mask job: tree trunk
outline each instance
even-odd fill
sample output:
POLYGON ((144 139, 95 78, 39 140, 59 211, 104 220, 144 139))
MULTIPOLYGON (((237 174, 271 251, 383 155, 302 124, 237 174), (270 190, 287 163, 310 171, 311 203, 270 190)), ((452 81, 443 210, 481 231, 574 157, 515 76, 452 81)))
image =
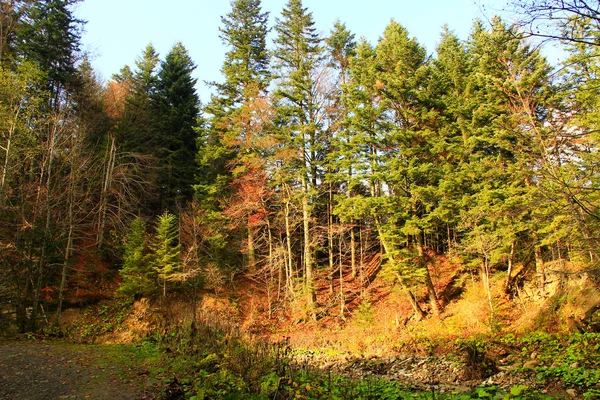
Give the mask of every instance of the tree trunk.
POLYGON ((115 137, 111 135, 110 144, 107 148, 107 151, 105 157, 106 166, 104 172, 104 176, 102 189, 100 197, 100 205, 98 221, 97 244, 98 249, 102 249, 104 238, 104 232, 106 225, 109 191, 112 184, 112 179, 116 161, 116 148, 115 137))
POLYGON ((340 235, 339 257, 339 282, 340 288, 339 286, 340 296, 340 316, 341 318, 345 318, 345 298, 343 284, 343 271, 342 252, 341 237, 340 235))
POLYGON ((250 272, 255 272, 256 260, 254 240, 254 234, 253 229, 250 225, 248 220, 247 231, 247 239, 248 265, 250 272))
POLYGON ((425 253, 423 243, 423 234, 419 233, 417 239, 417 249, 419 260, 420 267, 424 269, 425 275, 425 281, 428 292, 428 296, 430 304, 432 311, 435 316, 439 316, 441 313, 441 308, 428 266, 427 256, 425 253))
POLYGON ((350 231, 350 241, 351 259, 351 263, 352 277, 356 279, 357 273, 356 252, 356 242, 354 226, 351 226, 350 231))
MULTIPOLYGON (((0 208, 3 204, 3 197, 5 189, 6 180, 8 172, 9 165, 9 161, 11 153, 12 138, 16 127, 16 123, 19 115, 20 106, 16 113, 13 122, 9 125, 6 147, 4 148, 5 152, 5 157, 3 165, 2 173, 0 179, 0 208)), ((0 38, 0 42, 2 41, 0 38)))
MULTIPOLYGON (((419 305, 414 295, 410 289, 409 289, 400 273, 396 272, 397 279, 403 291, 406 295, 417 318, 417 320, 422 320, 425 316, 425 314, 419 305)), ((390 246, 387 241, 383 235, 381 224, 378 217, 375 218, 376 225, 378 232, 380 241, 385 253, 390 254, 390 246)))
POLYGON ((287 258, 287 271, 286 282, 288 291, 292 295, 294 294, 293 279, 293 261, 291 240, 290 213, 290 209, 289 198, 285 204, 285 226, 286 232, 287 258))
POLYGON ((305 278, 305 287, 307 294, 308 309, 311 316, 316 321, 315 302, 316 304, 316 293, 314 285, 313 268, 313 251, 312 240, 310 230, 310 219, 309 198, 308 181, 304 176, 302 179, 302 188, 303 192, 302 201, 303 223, 304 233, 304 254, 305 278))
POLYGON ((512 276, 511 278, 513 267, 514 251, 515 245, 513 241, 511 244, 511 249, 510 254, 508 259, 508 263, 507 274, 504 285, 504 293, 508 295, 509 293, 510 295, 511 288, 511 284, 512 276))
POLYGON ((328 241, 329 259, 330 279, 330 293, 333 293, 334 267, 334 252, 333 217, 333 195, 332 184, 329 184, 329 192, 328 215, 328 241))
POLYGON ((52 175, 52 170, 54 159, 54 149, 56 142, 58 127, 58 116, 55 116, 55 120, 50 131, 48 154, 48 165, 46 181, 46 218, 40 256, 38 262, 38 268, 35 285, 33 287, 33 295, 32 310, 30 324, 30 330, 36 330, 37 310, 40 304, 39 302, 45 269, 47 248, 50 240, 50 235, 51 215, 52 208, 50 204, 52 175))
POLYGON ((482 265, 482 275, 484 286, 487 295, 489 310, 490 308, 490 326, 493 322, 494 318, 494 312, 489 277, 489 264, 487 255, 484 255, 484 261, 482 265))
POLYGON ((69 195, 68 232, 67 241, 61 276, 61 281, 59 291, 59 298, 58 307, 56 313, 56 325, 59 326, 64 296, 64 291, 66 283, 68 267, 72 250, 73 243, 74 223, 74 213, 75 191, 75 181, 76 167, 72 164, 70 174, 69 195))
POLYGON ((413 309, 415 317, 416 317, 417 321, 424 319, 425 315, 424 311, 420 307, 416 298, 412 292, 407 286, 404 281, 404 280, 399 273, 396 273, 399 283, 401 287, 413 309))
POLYGON ((545 297, 546 293, 545 290, 545 269, 541 246, 538 243, 538 239, 537 235, 534 235, 535 244, 534 251, 535 263, 535 267, 538 284, 538 288, 540 296, 545 297))

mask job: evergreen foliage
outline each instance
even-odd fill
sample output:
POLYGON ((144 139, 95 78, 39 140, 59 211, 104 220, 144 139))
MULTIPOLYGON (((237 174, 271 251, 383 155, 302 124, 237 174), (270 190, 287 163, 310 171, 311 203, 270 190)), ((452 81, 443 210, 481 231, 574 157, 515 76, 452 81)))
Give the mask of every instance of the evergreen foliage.
POLYGON ((275 24, 272 50, 268 48, 269 16, 259 0, 232 0, 230 12, 221 18, 220 36, 226 48, 222 82, 213 83, 214 95, 201 113, 194 75, 196 66, 184 46, 178 42, 162 60, 152 45, 146 46, 133 68, 125 67, 104 85, 80 52, 81 22, 72 15, 78 0, 31 0, 0 3, 0 268, 21 328, 34 327, 46 304, 62 306, 77 259, 93 247, 107 264, 116 264, 123 228, 135 217, 123 248, 122 291, 130 295, 148 295, 158 287, 151 281, 158 278, 164 296, 167 282, 202 272, 219 283, 242 272, 268 290, 270 302, 292 302, 316 319, 327 296, 317 289, 328 279, 329 293, 345 314, 345 279, 368 287, 379 271, 377 263, 383 259, 383 272, 391 272, 418 317, 441 313, 433 264, 439 255, 452 255, 470 271, 480 271, 492 315, 495 309, 489 278, 504 273, 506 294, 511 294, 516 264, 524 277, 535 276, 544 297, 546 264, 567 265, 582 274, 593 272, 600 253, 597 238, 600 232, 598 154, 600 116, 597 12, 576 1, 517 2, 534 17, 558 10, 553 36, 567 42, 568 59, 558 75, 518 28, 498 18, 474 23, 469 40, 462 41, 446 26, 433 56, 400 24, 392 19, 377 44, 358 39, 338 20, 326 38, 318 34, 312 12, 299 0, 288 0, 275 24), (153 239, 146 244, 143 220, 151 221, 162 212, 153 239), (177 230, 175 212, 189 225, 177 230))
POLYGON ((24 8, 20 24, 17 31, 17 47, 20 57, 36 64, 38 68, 46 73, 48 78, 48 84, 45 89, 49 92, 53 107, 58 106, 60 93, 71 84, 76 74, 76 64, 79 58, 80 41, 83 22, 74 17, 72 9, 80 0, 35 0, 24 8))
MULTIPOLYGON (((202 219, 209 232, 209 259, 221 266, 234 266, 237 262, 232 254, 226 248, 236 235, 228 224, 228 217, 224 212, 225 205, 231 197, 238 194, 232 192, 231 188, 234 183, 234 171, 241 162, 237 157, 243 158, 244 154, 253 153, 251 149, 242 149, 243 142, 254 135, 250 126, 248 108, 260 103, 271 80, 270 55, 267 49, 268 13, 262 12, 260 0, 236 0, 231 2, 231 11, 222 18, 221 39, 227 50, 221 71, 224 77, 224 83, 213 83, 216 91, 206 108, 206 112, 209 116, 199 138, 197 160, 200 167, 195 189, 195 197, 203 209, 202 219)), ((231 225, 239 225, 235 222, 231 225)))
POLYGON ((151 294, 155 291, 156 284, 155 273, 150 267, 147 251, 146 225, 142 219, 138 217, 132 223, 128 234, 124 244, 123 263, 123 267, 119 272, 122 280, 118 290, 126 295, 136 297, 147 296, 151 294))
POLYGON ((188 200, 192 198, 194 184, 197 172, 196 158, 197 150, 197 132, 199 112, 199 99, 195 89, 196 79, 192 77, 192 73, 196 67, 182 43, 177 43, 167 55, 160 68, 156 93, 152 96, 154 116, 153 122, 156 130, 155 144, 156 142, 155 154, 158 159, 158 171, 157 184, 162 208, 174 211, 182 208, 188 200))
POLYGON ((176 216, 166 211, 158 217, 155 234, 150 245, 151 252, 150 261, 150 266, 155 273, 162 287, 163 296, 166 296, 166 291, 167 281, 177 280, 177 274, 181 272, 181 262, 179 258, 181 246, 178 241, 177 221, 176 216))

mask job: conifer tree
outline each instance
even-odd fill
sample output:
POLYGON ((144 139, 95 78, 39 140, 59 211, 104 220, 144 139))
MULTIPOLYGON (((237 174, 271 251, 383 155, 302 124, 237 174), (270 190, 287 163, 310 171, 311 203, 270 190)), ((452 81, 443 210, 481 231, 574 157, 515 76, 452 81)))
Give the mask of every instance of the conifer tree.
POLYGON ((166 296, 166 291, 167 281, 174 279, 181 268, 181 262, 179 258, 181 244, 178 243, 178 236, 176 219, 175 215, 171 214, 166 210, 163 214, 158 217, 156 232, 150 247, 152 251, 150 265, 156 274, 162 288, 163 296, 166 296))
POLYGON ((521 248, 539 247, 537 236, 539 229, 532 219, 535 195, 533 183, 538 180, 536 171, 542 144, 535 132, 535 127, 543 126, 545 115, 531 112, 544 104, 544 93, 548 83, 549 67, 538 51, 520 41, 514 27, 509 26, 496 17, 488 31, 479 21, 475 23, 469 46, 472 72, 469 78, 467 99, 472 105, 468 134, 465 140, 465 159, 461 171, 468 192, 464 194, 460 213, 466 232, 462 244, 474 264, 481 267, 482 280, 488 294, 490 310, 493 315, 493 306, 490 294, 489 277, 492 267, 503 265, 508 266, 509 279, 511 267, 517 261, 516 256, 527 254, 521 248))
MULTIPOLYGON (((257 134, 250 126, 251 109, 263 102, 271 76, 269 68, 270 58, 267 48, 268 20, 268 12, 262 12, 260 0, 233 0, 231 4, 232 10, 221 19, 220 37, 227 50, 221 71, 224 76, 224 83, 214 83, 216 92, 205 110, 209 117, 199 142, 198 159, 201 171, 196 187, 196 197, 202 205, 204 223, 210 225, 213 232, 220 232, 212 239, 214 258, 221 264, 235 264, 231 257, 231 252, 223 252, 226 241, 234 240, 233 233, 227 227, 227 217, 223 212, 223 202, 237 193, 231 193, 231 187, 236 185, 233 171, 237 169, 237 178, 242 179, 244 174, 252 174, 248 169, 244 172, 238 168, 246 156, 257 156, 256 149, 251 149, 247 140, 257 134)), ((247 251, 249 262, 254 258, 253 228, 246 223, 247 251)))
POLYGON ((143 220, 138 217, 132 223, 124 245, 123 266, 119 272, 122 279, 119 289, 122 293, 131 296, 139 296, 148 295, 152 293, 155 286, 155 281, 152 276, 154 273, 148 264, 149 261, 146 252, 146 226, 143 220))
POLYGON ((199 112, 199 99, 195 89, 196 79, 192 77, 192 73, 196 67, 182 43, 176 43, 162 63, 158 76, 156 93, 151 96, 154 114, 153 123, 155 130, 155 145, 154 152, 158 159, 158 170, 157 185, 162 209, 177 210, 184 206, 186 201, 192 200, 193 186, 198 169, 196 164, 197 146, 197 132, 199 112))
POLYGON ((0 64, 4 67, 15 61, 17 43, 17 32, 21 23, 22 15, 28 5, 26 1, 11 0, 13 1, 3 1, 0 5, 0 64))
POLYGON ((445 240, 442 246, 449 251, 455 244, 454 235, 460 220, 459 212, 463 195, 467 184, 461 171, 466 155, 466 142, 469 136, 469 125, 473 104, 467 95, 467 85, 470 74, 470 63, 466 45, 453 33, 445 26, 439 44, 436 49, 437 56, 432 65, 432 74, 429 82, 428 99, 437 122, 432 126, 438 133, 435 143, 438 160, 442 161, 438 167, 439 173, 439 179, 434 197, 437 203, 430 213, 430 218, 436 218, 443 227, 439 227, 445 240))
MULTIPOLYGON (((559 193, 566 202, 570 223, 555 221, 552 230, 556 235, 560 230, 562 237, 568 237, 575 250, 573 256, 583 258, 574 254, 588 253, 589 262, 596 262, 600 255, 600 248, 595 238, 600 229, 600 214, 597 209, 598 199, 598 188, 600 181, 596 167, 600 161, 598 150, 600 143, 600 102, 596 94, 596 90, 600 81, 600 64, 598 60, 600 48, 597 44, 600 37, 600 30, 594 22, 598 17, 597 12, 594 20, 581 16, 573 17, 573 24, 579 27, 577 34, 583 35, 589 40, 584 43, 574 41, 567 47, 569 58, 564 62, 563 76, 565 83, 559 95, 561 118, 556 118, 552 135, 548 135, 546 143, 560 143, 546 162, 548 186, 544 191, 547 195, 553 192, 559 193), (570 163, 562 163, 558 160, 567 157, 570 163), (564 228, 557 230, 558 225, 564 228)), ((578 3, 578 12, 585 5, 578 3)), ((554 198, 555 205, 559 202, 559 198, 554 198)), ((557 236, 554 241, 561 240, 557 236)))
MULTIPOLYGON (((347 113, 347 109, 342 99, 343 88, 347 81, 350 62, 351 58, 355 55, 356 43, 354 35, 348 30, 344 24, 337 20, 334 25, 329 37, 325 39, 330 60, 330 64, 338 73, 335 86, 336 92, 332 99, 333 105, 329 114, 332 121, 330 133, 332 137, 327 157, 325 161, 325 172, 329 188, 327 212, 328 216, 328 236, 329 264, 332 275, 334 270, 334 239, 333 230, 335 201, 334 188, 344 183, 344 178, 337 173, 338 153, 345 151, 340 148, 347 145, 349 140, 343 121, 347 113)), ((357 274, 356 251, 356 237, 353 219, 349 219, 350 224, 350 245, 352 274, 355 278, 357 274)), ((346 184, 347 196, 351 196, 350 185, 346 184)), ((352 165, 347 171, 350 179, 352 174, 352 165)), ((334 282, 331 278, 331 288, 334 282)))
POLYGON ((152 44, 148 44, 135 62, 136 68, 133 73, 127 66, 119 74, 113 77, 117 82, 121 82, 127 87, 129 92, 127 97, 123 116, 119 123, 117 131, 117 137, 120 148, 124 151, 139 154, 149 154, 156 145, 157 138, 154 137, 153 112, 151 98, 156 93, 158 81, 157 71, 159 63, 159 56, 152 44))
POLYGON ((61 99, 61 92, 71 84, 76 74, 76 64, 79 58, 81 31, 83 22, 74 17, 72 9, 80 0, 34 0, 31 5, 25 8, 21 23, 17 31, 18 49, 19 55, 29 61, 36 63, 39 69, 45 72, 48 78, 47 90, 51 107, 57 107, 61 99))
POLYGON ((285 144, 294 154, 295 158, 289 166, 291 175, 294 182, 292 186, 299 186, 301 191, 300 198, 302 211, 305 284, 309 311, 314 316, 314 304, 316 300, 316 293, 314 285, 315 243, 312 220, 312 214, 318 182, 322 180, 320 175, 322 171, 320 164, 324 147, 324 121, 320 119, 322 112, 320 108, 323 104, 318 101, 317 73, 324 58, 322 42, 316 31, 312 15, 302 4, 302 0, 289 0, 282 12, 282 19, 277 21, 276 27, 277 35, 273 55, 275 59, 275 67, 280 80, 275 95, 283 123, 282 129, 285 135, 285 144))
POLYGON ((245 92, 249 85, 256 85, 261 92, 268 86, 270 78, 269 64, 270 60, 266 42, 268 31, 268 12, 261 12, 261 0, 235 0, 231 2, 232 10, 225 16, 221 18, 222 26, 219 30, 221 40, 228 48, 221 71, 226 81, 221 84, 215 84, 218 94, 213 100, 226 111, 232 111, 240 107, 248 96, 245 92))

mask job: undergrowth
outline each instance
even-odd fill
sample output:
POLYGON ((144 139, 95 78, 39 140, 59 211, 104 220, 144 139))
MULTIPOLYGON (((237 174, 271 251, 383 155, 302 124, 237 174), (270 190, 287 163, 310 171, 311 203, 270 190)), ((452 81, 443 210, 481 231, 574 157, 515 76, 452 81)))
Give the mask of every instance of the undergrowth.
POLYGON ((532 375, 541 383, 548 385, 554 385, 564 388, 575 388, 583 391, 582 397, 593 398, 600 398, 600 333, 574 333, 566 336, 554 335, 543 332, 535 332, 521 338, 510 335, 501 338, 501 342, 517 348, 523 357, 532 357, 537 361, 523 366, 515 370, 532 375))
MULTIPOLYGON (((528 399, 549 399, 549 396, 530 390, 524 386, 515 386, 506 392, 494 387, 481 387, 468 394, 437 393, 432 385, 431 391, 416 391, 397 382, 375 377, 355 379, 316 369, 307 363, 295 362, 289 342, 285 339, 274 344, 260 339, 245 337, 235 326, 216 322, 209 317, 166 329, 158 329, 143 341, 145 346, 156 346, 164 353, 170 375, 174 377, 162 392, 162 399, 186 398, 195 400, 208 399, 270 399, 274 400, 297 399, 473 399, 481 398, 528 399)), ((479 343, 464 342, 465 347, 474 348, 482 354, 474 355, 474 363, 485 360, 485 347, 479 343)))
POLYGON ((99 336, 115 332, 126 329, 123 323, 131 311, 131 301, 124 299, 118 299, 113 301, 99 304, 86 308, 81 315, 69 324, 66 334, 71 340, 77 343, 93 343, 99 336))

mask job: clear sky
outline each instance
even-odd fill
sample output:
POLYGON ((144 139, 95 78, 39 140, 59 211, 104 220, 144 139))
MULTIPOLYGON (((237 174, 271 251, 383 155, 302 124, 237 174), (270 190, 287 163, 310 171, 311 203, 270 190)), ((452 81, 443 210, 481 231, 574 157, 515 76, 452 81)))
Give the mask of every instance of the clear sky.
MULTIPOLYGON (((230 0, 84 0, 76 9, 77 17, 87 21, 83 38, 84 49, 91 54, 93 66, 104 79, 108 79, 125 65, 133 66, 134 62, 148 43, 152 43, 163 58, 175 42, 181 41, 188 50, 197 67, 195 77, 199 79, 198 89, 202 102, 208 102, 211 90, 205 86, 204 81, 221 81, 220 70, 226 50, 219 38, 220 17, 230 12, 230 0)), ((328 33, 336 19, 340 18, 357 37, 364 37, 374 45, 392 18, 407 28, 410 34, 426 47, 429 53, 433 53, 440 36, 441 28, 446 23, 460 38, 467 39, 474 18, 487 19, 499 13, 506 1, 499 0, 304 0, 303 4, 311 11, 318 29, 324 34, 328 33)), ((271 27, 288 0, 262 0, 263 11, 270 11, 271 27)))

